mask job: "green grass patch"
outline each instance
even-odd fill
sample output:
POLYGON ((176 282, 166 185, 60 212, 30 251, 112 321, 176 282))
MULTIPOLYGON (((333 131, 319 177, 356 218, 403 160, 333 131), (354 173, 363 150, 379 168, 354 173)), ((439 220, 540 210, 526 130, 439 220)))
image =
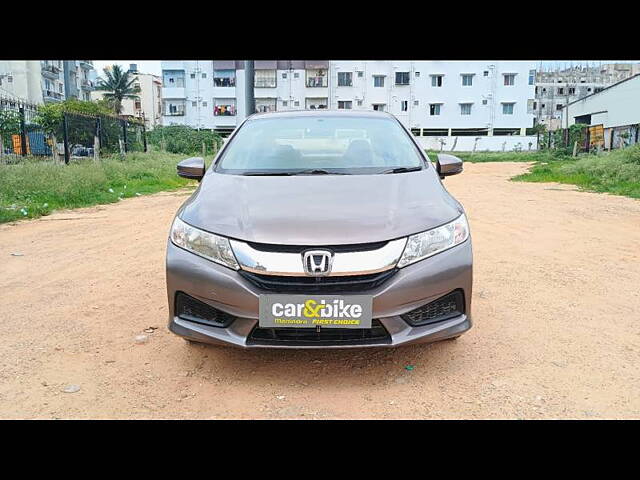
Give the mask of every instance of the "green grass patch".
POLYGON ((533 151, 511 152, 447 152, 445 151, 441 152, 430 150, 426 151, 432 161, 435 161, 437 154, 442 153, 454 155, 466 162, 476 163, 491 162, 545 162, 557 158, 552 151, 533 151))
POLYGON ((586 190, 597 192, 608 193, 636 198, 640 198, 640 143, 631 147, 597 155, 583 155, 576 158, 570 157, 562 157, 554 158, 546 162, 540 162, 533 166, 530 172, 514 177, 513 181, 542 182, 553 182, 576 185, 586 190))
POLYGON ((0 223, 26 218, 35 218, 48 214, 57 209, 77 208, 118 202, 120 198, 124 198, 178 189, 190 185, 195 185, 196 182, 181 178, 176 175, 176 164, 186 156, 161 152, 148 153, 129 153, 122 161, 119 156, 102 158, 97 162, 91 159, 73 161, 68 165, 64 165, 28 159, 16 165, 0 165, 0 223))

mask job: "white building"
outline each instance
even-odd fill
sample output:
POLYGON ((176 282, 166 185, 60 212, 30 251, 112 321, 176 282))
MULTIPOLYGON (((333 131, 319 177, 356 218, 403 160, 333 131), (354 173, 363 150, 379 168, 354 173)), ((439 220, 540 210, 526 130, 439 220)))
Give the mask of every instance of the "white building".
MULTIPOLYGON (((137 98, 125 98, 122 102, 122 115, 135 117, 140 119, 144 119, 146 129, 151 130, 157 125, 161 125, 162 119, 162 82, 160 77, 156 75, 139 72, 136 64, 130 64, 129 71, 135 81, 134 86, 139 87, 140 91, 137 98)), ((103 99, 105 92, 97 90, 91 93, 91 100, 103 99)))
POLYGON ((569 126, 578 123, 593 126, 602 126, 604 135, 604 149, 614 148, 639 142, 640 131, 640 73, 601 90, 600 91, 573 102, 563 109, 563 126, 568 119, 569 126))
POLYGON ((0 95, 14 96, 37 104, 62 101, 68 98, 77 98, 83 100, 90 100, 89 94, 93 87, 92 77, 93 67, 91 60, 52 60, 30 61, 15 60, 13 61, 0 61, 0 95))
POLYGON ((15 97, 25 100, 31 103, 43 104, 42 75, 41 61, 8 60, 10 61, 0 61, 0 96, 15 97))
MULTIPOLYGON (((527 128, 533 126, 534 111, 530 107, 534 98, 535 62, 499 61, 269 61, 255 61, 254 93, 257 111, 295 110, 316 108, 382 110, 391 112, 416 135, 425 148, 469 150, 528 148, 530 141, 535 149, 535 137, 526 135, 527 128)), ((244 61, 172 61, 163 63, 163 125, 181 124, 224 131, 233 130, 244 118, 244 61)))

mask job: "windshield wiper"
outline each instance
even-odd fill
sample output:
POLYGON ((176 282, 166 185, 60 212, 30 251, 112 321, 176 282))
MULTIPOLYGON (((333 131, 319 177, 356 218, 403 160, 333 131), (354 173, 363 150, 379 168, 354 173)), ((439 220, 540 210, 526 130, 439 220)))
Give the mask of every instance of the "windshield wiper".
POLYGON ((297 171, 293 174, 298 175, 326 175, 330 174, 339 175, 347 175, 347 173, 324 170, 325 169, 309 169, 307 170, 297 171))
POLYGON ((257 171, 253 172, 249 171, 249 172, 242 173, 243 176, 290 176, 295 174, 296 173, 290 172, 273 172, 257 171))
POLYGON ((422 170, 422 166, 418 166, 414 167, 399 167, 388 170, 379 173, 384 174, 389 174, 402 173, 415 171, 422 170))

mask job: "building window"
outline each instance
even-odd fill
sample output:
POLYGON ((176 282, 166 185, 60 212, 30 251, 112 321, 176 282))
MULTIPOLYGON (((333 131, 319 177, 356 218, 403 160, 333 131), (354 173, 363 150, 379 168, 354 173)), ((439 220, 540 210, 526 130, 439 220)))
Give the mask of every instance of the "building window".
POLYGON ((396 72, 395 75, 395 84, 398 85, 409 85, 410 73, 408 72, 396 72))
POLYGON ((202 73, 201 78, 206 79, 206 73, 202 73))
POLYGON ((461 75, 462 79, 462 85, 465 86, 472 86, 473 82, 473 74, 463 74, 461 75))
POLYGON ((487 105, 487 100, 485 99, 483 99, 482 102, 483 105, 487 105))
POLYGON ((515 83, 515 74, 503 74, 504 78, 504 85, 507 86, 513 86, 515 83))
POLYGON ((197 103, 196 101, 192 101, 192 107, 197 107, 197 103))
POLYGON ((184 88, 185 84, 184 82, 185 78, 185 74, 184 70, 163 70, 163 85, 167 87, 174 88, 184 88))
POLYGON ((559 104, 557 104, 556 107, 556 111, 559 111, 563 109, 563 105, 559 104))
POLYGON ((381 75, 374 75, 373 77, 374 83, 374 87, 384 87, 384 79, 385 77, 381 75))
POLYGON ((190 76, 190 78, 195 79, 196 75, 195 73, 191 73, 190 76))
POLYGON ((569 90, 569 95, 574 95, 575 93, 575 87, 570 87, 569 90))
POLYGON ((471 115, 471 111, 472 103, 461 103, 460 105, 460 109, 461 115, 471 115))
MULTIPOLYGON (((214 101, 214 116, 236 116, 236 98, 215 98, 214 101)), ((204 103, 203 101, 203 106, 207 106, 204 103)))
POLYGON ((411 132, 414 136, 420 136, 421 132, 421 129, 419 128, 413 128, 412 127, 411 132))
POLYGON ((352 72, 338 72, 338 86, 352 86, 352 72))
POLYGON ((295 107, 298 107, 299 105, 299 101, 295 101, 294 104, 295 107))
POLYGON ((232 68, 228 70, 214 70, 213 74, 214 76, 214 85, 217 87, 235 87, 236 83, 236 72, 232 68))
POLYGON ((277 83, 277 75, 276 70, 270 70, 261 69, 257 70, 254 70, 254 86, 258 88, 271 88, 276 87, 277 83))
POLYGON ((164 103, 164 115, 169 116, 185 116, 185 102, 177 100, 165 100, 164 103))
POLYGON ((324 69, 307 69, 306 72, 306 83, 307 87, 315 88, 316 87, 328 87, 328 80, 327 71, 324 69))
POLYGON ((558 95, 563 95, 564 93, 564 88, 560 87, 559 89, 558 87, 558 95))
POLYGON ((419 106, 419 100, 414 100, 414 106, 419 106))
POLYGON ((484 71, 483 74, 483 76, 488 77, 489 73, 488 71, 484 71))
POLYGON ((401 111, 408 111, 408 101, 404 100, 402 101, 401 102, 401 111))
POLYGON ((502 106, 502 113, 505 115, 512 115, 514 111, 514 103, 503 103, 502 106))
POLYGON ((272 112, 276 111, 276 102, 277 102, 276 98, 255 98, 256 111, 259 112, 264 113, 268 112, 272 112))
POLYGON ((207 103, 208 102, 204 101, 202 102, 202 106, 206 108, 207 107, 207 103))
POLYGON ((282 78, 285 79, 287 78, 287 73, 282 73, 282 78))
POLYGON ((432 87, 441 87, 443 83, 443 75, 431 75, 431 83, 432 87))
POLYGON ((299 78, 299 74, 298 72, 294 72, 294 78, 299 78))
POLYGON ((363 73, 362 71, 358 71, 357 74, 358 78, 362 78, 363 77, 363 73))
POLYGON ((528 84, 530 85, 534 85, 535 81, 535 70, 530 70, 529 73, 528 84))
POLYGON ((338 101, 338 109, 351 109, 352 107, 352 101, 338 101))
POLYGON ((372 104, 373 110, 376 111, 384 111, 385 104, 372 104))
POLYGON ((415 77, 420 77, 420 72, 418 71, 415 72, 415 77))
POLYGON ((430 104, 430 115, 433 116, 440 115, 441 105, 442 104, 430 104))
POLYGON ((309 109, 327 109, 328 107, 328 99, 325 97, 321 98, 307 98, 306 101, 306 108, 309 109))
POLYGON ((595 93, 601 92, 604 88, 605 87, 595 87, 594 92, 595 93))
POLYGON ((357 106, 362 106, 363 102, 362 100, 357 100, 357 106))
POLYGON ((285 108, 288 104, 288 101, 284 100, 283 99, 282 104, 285 108))

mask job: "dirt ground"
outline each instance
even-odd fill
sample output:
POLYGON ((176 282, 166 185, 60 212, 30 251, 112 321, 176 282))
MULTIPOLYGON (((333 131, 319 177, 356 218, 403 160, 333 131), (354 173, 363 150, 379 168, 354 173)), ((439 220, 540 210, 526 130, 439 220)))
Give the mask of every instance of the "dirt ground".
POLYGON ((446 180, 446 185, 466 207, 474 241, 473 329, 457 340, 427 345, 380 350, 318 351, 241 350, 188 344, 167 330, 164 255, 170 220, 189 192, 155 195, 124 200, 117 204, 54 214, 41 219, 0 226, 0 418, 241 418, 347 419, 387 418, 640 418, 640 202, 627 198, 580 192, 569 186, 509 182, 509 178, 528 169, 523 163, 466 164, 464 174, 446 180), (138 344, 134 337, 155 326, 146 343, 138 344))

